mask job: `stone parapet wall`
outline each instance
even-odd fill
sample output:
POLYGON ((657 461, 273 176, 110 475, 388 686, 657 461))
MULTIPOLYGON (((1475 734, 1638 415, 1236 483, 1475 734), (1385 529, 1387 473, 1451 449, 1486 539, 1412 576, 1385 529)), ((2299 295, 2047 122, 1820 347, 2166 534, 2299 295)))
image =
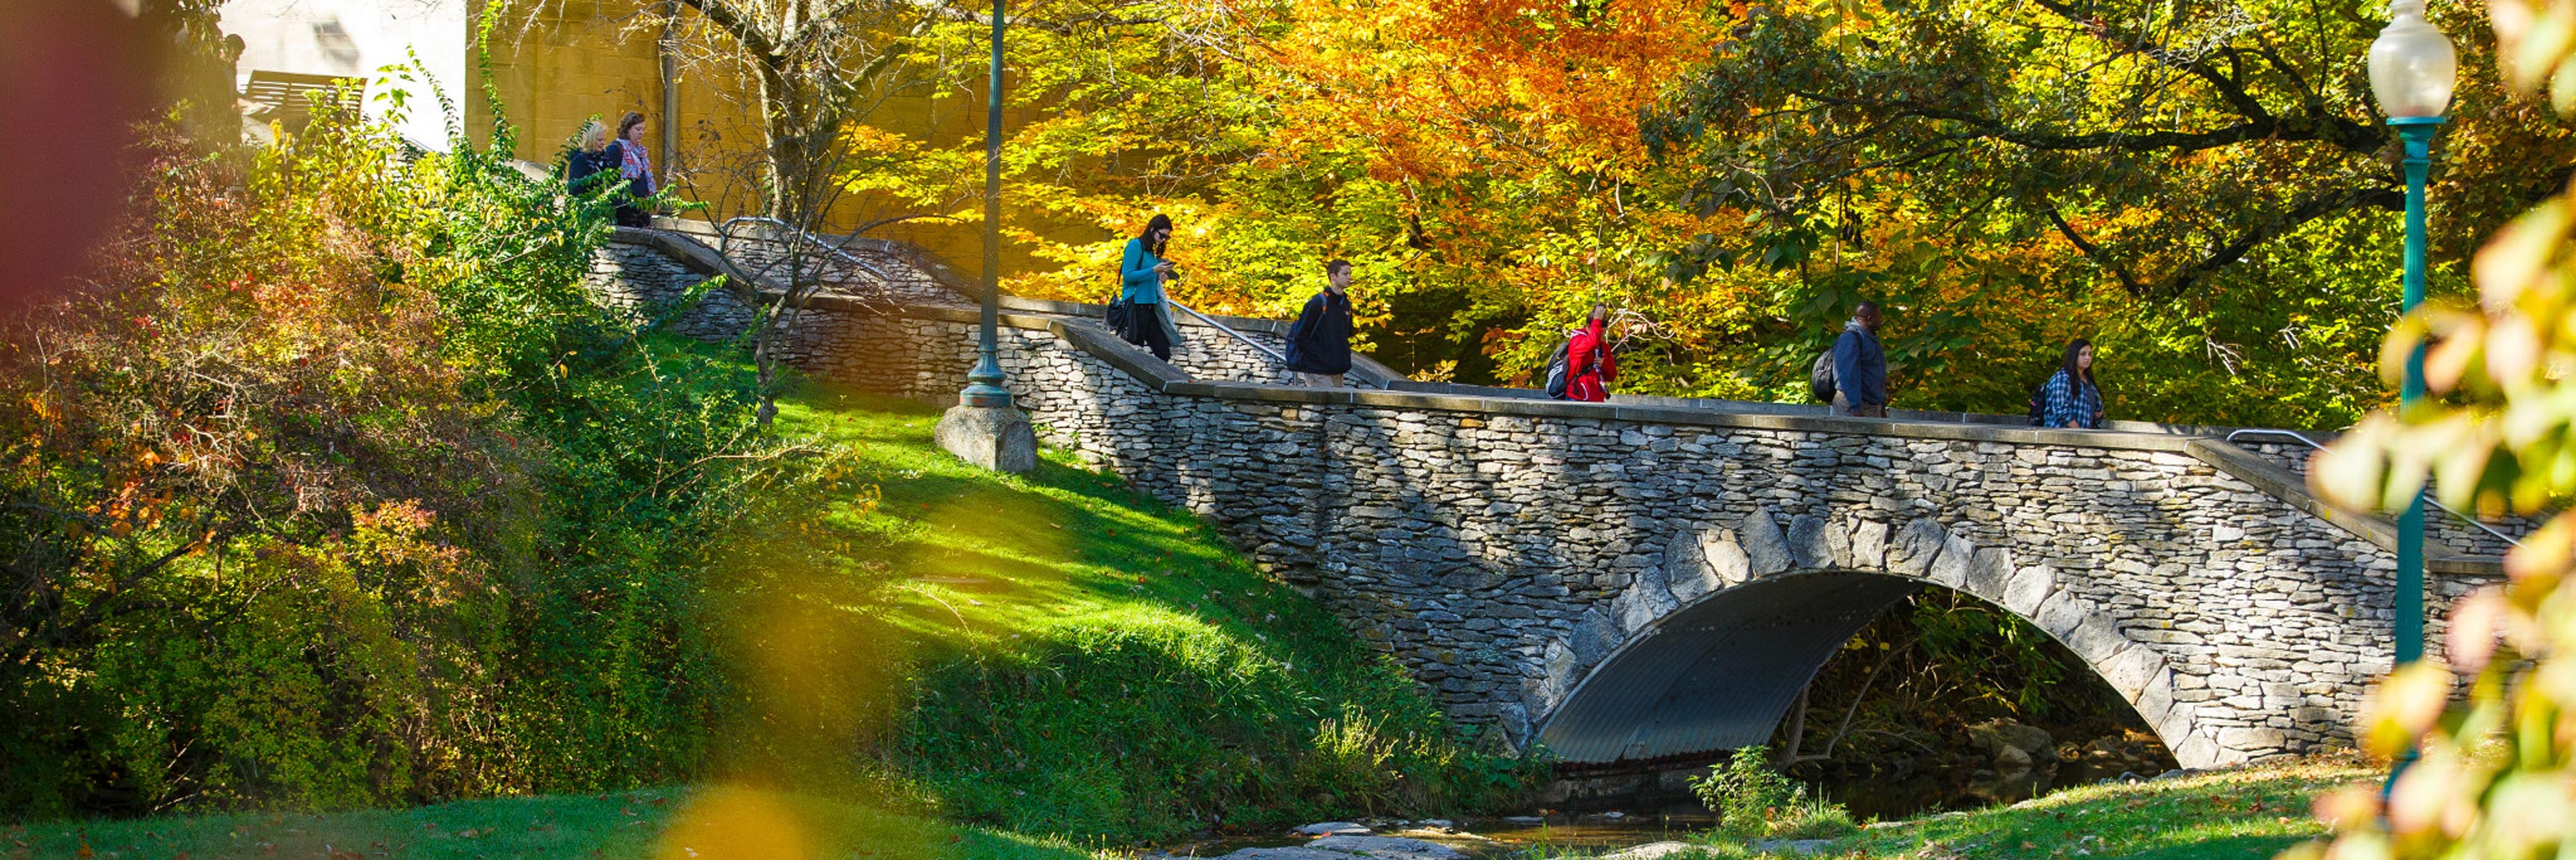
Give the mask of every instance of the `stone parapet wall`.
POLYGON ((593 255, 591 268, 584 285, 598 301, 639 323, 660 322, 662 329, 701 340, 716 341, 731 339, 749 327, 755 315, 751 308, 732 292, 710 288, 693 306, 681 306, 690 293, 708 280, 708 276, 653 246, 612 242, 593 255))
MULTIPOLYGON (((1770 584, 1850 572, 1956 589, 2016 612, 2065 644, 2122 693, 2188 767, 2305 751, 2348 738, 2369 680, 2390 665, 2393 555, 2386 523, 2323 509, 2272 451, 2247 452, 2188 433, 2097 432, 1391 391, 1326 391, 1228 382, 1210 365, 1176 367, 1150 358, 1079 317, 1016 311, 1002 315, 1000 356, 1012 390, 1046 442, 1117 472, 1138 489, 1209 519, 1270 573, 1315 595, 1366 640, 1396 656, 1461 722, 1495 728, 1511 743, 1609 749, 1589 761, 1648 746, 1549 726, 1593 696, 1666 644, 1691 641, 1694 614, 1770 584)), ((826 307, 804 324, 793 359, 811 371, 869 390, 951 403, 972 360, 974 315, 964 309, 826 307)), ((2433 642, 2450 599, 2498 578, 2491 561, 2452 559, 2433 583, 2433 642)), ((1749 705, 1748 722, 1777 718, 1749 705)))
MULTIPOLYGON (((729 265, 735 280, 758 285, 775 294, 777 274, 785 271, 783 242, 738 237, 721 256, 712 249, 722 238, 705 225, 687 222, 684 230, 624 231, 595 254, 587 287, 604 303, 640 320, 663 319, 665 329, 710 342, 734 338, 755 318, 744 298, 748 289, 712 290, 694 308, 674 308, 687 291, 729 265)), ((973 310, 944 272, 923 272, 908 256, 875 244, 854 244, 848 248, 892 279, 851 276, 844 265, 826 273, 834 286, 812 299, 781 352, 790 364, 834 376, 912 378, 930 371, 930 356, 886 351, 884 338, 859 332, 850 323, 906 309, 916 312, 937 308, 973 310)), ((1293 385, 1299 380, 1267 352, 1183 313, 1174 320, 1181 335, 1169 366, 1194 379, 1293 385)), ((1016 314, 1099 322, 1102 306, 1006 298, 1005 305, 1016 314)), ((1285 322, 1217 317, 1238 334, 1276 353, 1285 354, 1285 322)), ((1346 383, 1356 387, 1382 387, 1397 374, 1362 357, 1346 383)), ((906 395, 931 400, 951 399, 962 384, 939 391, 920 389, 906 395)), ((934 372, 961 378, 973 359, 970 349, 963 365, 934 372)))
MULTIPOLYGON (((2502 556, 2512 548, 2512 541, 2435 508, 2428 507, 2426 514, 2426 535, 2434 545, 2427 553, 2434 555, 2502 556)), ((2251 451, 2304 479, 2308 472, 2314 448, 2300 441, 2272 441, 2280 437, 2257 436, 2235 443, 2239 447, 2251 451)), ((2536 530, 2546 519, 2516 516, 2486 518, 2485 525, 2517 540, 2536 530)), ((2330 444, 2339 435, 2331 433, 2301 434, 2321 444, 2330 444)))

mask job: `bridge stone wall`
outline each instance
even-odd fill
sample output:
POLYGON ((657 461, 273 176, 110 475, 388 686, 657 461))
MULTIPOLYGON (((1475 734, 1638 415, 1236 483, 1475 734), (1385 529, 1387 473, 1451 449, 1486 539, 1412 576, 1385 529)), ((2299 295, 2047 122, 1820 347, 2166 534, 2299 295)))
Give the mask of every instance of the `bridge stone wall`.
MULTIPOLYGON (((2347 737, 2368 681, 2389 666, 2393 559, 2381 531, 2303 498, 2294 475, 2261 456, 2198 436, 2004 428, 1386 391, 1330 391, 1217 381, 1156 361, 1073 315, 1007 313, 1000 334, 1008 383, 1047 442, 1122 474, 1133 486, 1212 520, 1267 571, 1315 595, 1364 638, 1395 655, 1464 723, 1494 727, 1515 745, 1545 739, 1575 761, 1649 757, 1677 742, 1646 731, 1580 731, 1586 709, 1643 682, 1667 703, 1690 697, 1671 682, 1619 677, 1665 643, 1687 641, 1687 621, 1768 584, 1850 573, 1958 589, 2014 611, 2064 643, 2121 692, 2189 767, 2309 750, 2347 737)), ((931 400, 953 399, 972 357, 973 314, 959 308, 821 309, 805 330, 809 368, 864 388, 931 400)), ((2435 583, 2434 607, 2495 578, 2491 567, 2453 561, 2435 583)), ((1744 721, 1767 729, 1779 705, 1755 703, 1744 721)))
MULTIPOLYGON (((929 379, 961 378, 962 370, 946 366, 954 354, 926 355, 911 351, 933 331, 927 320, 908 325, 885 318, 899 307, 922 311, 934 308, 970 309, 974 306, 930 276, 907 268, 903 256, 870 250, 864 256, 872 264, 895 273, 902 290, 897 301, 862 300, 843 295, 824 295, 791 335, 781 353, 789 364, 835 378, 909 379, 907 395, 932 399, 952 397, 959 386, 929 379)), ((664 329, 709 342, 733 339, 748 327, 756 315, 742 297, 729 290, 709 290, 693 305, 681 310, 676 304, 723 266, 699 240, 712 241, 712 230, 627 231, 595 253, 585 285, 600 301, 638 321, 663 320, 664 329)), ((1260 350, 1183 313, 1174 321, 1182 335, 1166 368, 1193 378, 1293 385, 1299 381, 1260 350)), ((1280 321, 1217 317, 1240 334, 1284 354, 1286 325, 1280 321)), ((734 270, 739 281, 766 281, 765 267, 781 266, 767 243, 739 242, 735 254, 746 268, 734 270)), ((1008 298, 1005 303, 1025 313, 1098 320, 1102 307, 1008 298)), ((1384 387, 1397 374, 1362 357, 1345 383, 1354 387, 1384 387)), ((1002 358, 1007 369, 1017 354, 1006 349, 1002 358)))

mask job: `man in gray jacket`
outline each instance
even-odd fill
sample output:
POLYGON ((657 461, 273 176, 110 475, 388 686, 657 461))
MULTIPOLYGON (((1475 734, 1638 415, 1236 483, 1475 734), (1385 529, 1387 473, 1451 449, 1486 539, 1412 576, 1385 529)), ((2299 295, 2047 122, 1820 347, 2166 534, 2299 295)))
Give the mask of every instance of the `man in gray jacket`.
POLYGON ((1833 348, 1835 379, 1834 414, 1885 418, 1887 405, 1886 382, 1887 369, 1882 348, 1876 333, 1881 321, 1880 306, 1872 301, 1864 301, 1857 306, 1855 313, 1833 348))

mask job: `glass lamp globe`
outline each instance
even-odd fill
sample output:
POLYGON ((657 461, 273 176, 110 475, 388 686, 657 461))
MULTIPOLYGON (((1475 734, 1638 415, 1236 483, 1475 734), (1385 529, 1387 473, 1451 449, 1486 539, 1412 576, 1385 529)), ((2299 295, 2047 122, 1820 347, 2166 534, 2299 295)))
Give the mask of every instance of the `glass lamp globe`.
POLYGON ((2374 40, 2368 55, 2368 69, 2373 93, 2384 114, 2392 120, 2435 118, 2443 114, 2453 93, 2456 73, 2456 56, 2450 40, 2424 18, 2425 0, 2394 0, 2390 6, 2391 21, 2374 40))

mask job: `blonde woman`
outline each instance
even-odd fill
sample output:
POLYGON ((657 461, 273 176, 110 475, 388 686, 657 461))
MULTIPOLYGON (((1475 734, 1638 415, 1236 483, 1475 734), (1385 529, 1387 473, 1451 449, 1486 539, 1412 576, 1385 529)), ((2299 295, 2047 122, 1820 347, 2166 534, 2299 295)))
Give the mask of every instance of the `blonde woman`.
POLYGON ((594 117, 584 125, 577 137, 577 148, 567 155, 566 173, 568 190, 576 195, 588 192, 599 184, 597 177, 608 163, 605 152, 608 133, 606 126, 594 117))

